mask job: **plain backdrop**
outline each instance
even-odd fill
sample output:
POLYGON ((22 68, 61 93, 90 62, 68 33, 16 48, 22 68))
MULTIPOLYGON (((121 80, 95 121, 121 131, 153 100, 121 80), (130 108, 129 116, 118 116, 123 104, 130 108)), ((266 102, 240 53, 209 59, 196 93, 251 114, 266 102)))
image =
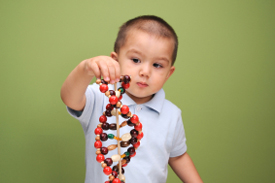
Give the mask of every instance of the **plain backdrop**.
MULTIPOLYGON (((0 0, 0 75, 1 88, 0 103, 0 182, 7 183, 43 183, 84 182, 85 170, 84 134, 79 122, 68 115, 60 97, 60 89, 63 82, 72 69, 82 60, 99 55, 110 55, 119 26, 129 19, 141 15, 156 15, 161 17, 172 25, 179 37, 179 47, 175 72, 165 85, 166 97, 181 109, 187 137, 188 151, 205 183, 254 183, 258 182, 265 183, 275 182, 275 157, 274 135, 275 125, 275 89, 274 85, 275 77, 274 71, 275 63, 275 2, 270 0, 240 0, 226 1, 214 0, 204 1, 170 0, 163 1, 141 0, 137 1, 129 0, 26 0, 8 1, 0 0)), ((176 183, 181 182, 170 168, 167 183, 176 183)))

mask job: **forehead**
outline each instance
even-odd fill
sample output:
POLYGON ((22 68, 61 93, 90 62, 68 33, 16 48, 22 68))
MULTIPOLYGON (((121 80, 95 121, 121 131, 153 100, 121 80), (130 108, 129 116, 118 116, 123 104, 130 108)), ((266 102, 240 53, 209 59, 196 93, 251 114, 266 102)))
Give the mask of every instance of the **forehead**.
MULTIPOLYGON (((124 43, 121 48, 128 49, 138 49, 143 52, 152 51, 147 53, 153 53, 162 52, 167 55, 168 53, 169 59, 169 60, 172 59, 174 49, 174 45, 175 41, 171 38, 161 36, 141 30, 133 29, 127 32, 124 43)), ((163 53, 158 53, 161 54, 163 53)))

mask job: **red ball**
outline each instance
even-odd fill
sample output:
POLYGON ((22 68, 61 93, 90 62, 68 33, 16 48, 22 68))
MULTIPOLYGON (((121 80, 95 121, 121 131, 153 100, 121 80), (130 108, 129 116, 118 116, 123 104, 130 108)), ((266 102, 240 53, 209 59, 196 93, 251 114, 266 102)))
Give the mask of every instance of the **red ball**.
POLYGON ((103 115, 101 116, 100 116, 99 120, 101 123, 105 123, 107 121, 107 117, 103 115))
POLYGON ((135 127, 134 127, 137 131, 141 131, 142 129, 142 123, 137 124, 139 125, 135 125, 135 127))
POLYGON ((122 99, 122 95, 120 95, 120 98, 119 96, 118 101, 120 101, 122 99))
POLYGON ((98 141, 95 142, 94 145, 95 148, 101 148, 102 146, 102 142, 98 140, 98 141))
POLYGON ((98 135, 102 134, 103 131, 102 128, 97 127, 94 132, 95 132, 96 135, 98 135))
POLYGON ((100 164, 103 160, 104 161, 105 158, 104 155, 100 154, 98 154, 96 158, 96 159, 100 164))
POLYGON ((136 151, 134 154, 130 155, 131 158, 135 156, 136 155, 136 151))
POLYGON ((108 85, 104 84, 101 84, 100 86, 100 90, 102 93, 106 93, 104 92, 108 91, 108 85))
POLYGON ((128 89, 130 85, 129 83, 125 84, 127 83, 122 82, 122 86, 124 89, 128 89))
POLYGON ((124 164, 123 166, 122 164, 122 167, 126 167, 127 165, 128 164, 124 164))
POLYGON ((134 124, 138 122, 139 120, 138 116, 135 114, 134 114, 131 119, 130 119, 133 124, 134 122, 134 124))
POLYGON ((129 112, 129 107, 127 105, 123 105, 120 110, 122 114, 126 114, 125 115, 129 112))
POLYGON ((114 105, 118 102, 118 98, 114 95, 109 98, 109 102, 113 105, 114 105))
POLYGON ((133 145, 134 148, 138 148, 140 145, 140 141, 139 141, 133 145))
POLYGON ((116 178, 111 182, 114 183, 121 183, 120 179, 116 178))
POLYGON ((112 173, 112 169, 108 166, 103 169, 104 174, 109 175, 112 173))
POLYGON ((140 140, 141 139, 142 139, 144 135, 143 136, 143 132, 141 132, 136 138, 140 140))

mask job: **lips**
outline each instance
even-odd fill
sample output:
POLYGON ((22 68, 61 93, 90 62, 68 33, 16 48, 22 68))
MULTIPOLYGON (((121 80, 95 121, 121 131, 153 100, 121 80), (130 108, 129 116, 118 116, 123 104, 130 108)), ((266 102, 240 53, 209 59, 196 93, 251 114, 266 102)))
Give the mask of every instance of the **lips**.
POLYGON ((137 84, 138 86, 143 88, 148 86, 149 85, 144 82, 137 82, 137 84))

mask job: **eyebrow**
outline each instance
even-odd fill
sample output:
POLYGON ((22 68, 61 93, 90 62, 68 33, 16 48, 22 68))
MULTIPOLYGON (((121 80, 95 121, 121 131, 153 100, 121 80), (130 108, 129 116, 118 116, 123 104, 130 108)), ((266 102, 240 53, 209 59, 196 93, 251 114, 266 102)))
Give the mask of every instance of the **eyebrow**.
MULTIPOLYGON (((128 50, 126 53, 126 54, 133 53, 131 52, 139 54, 143 56, 144 54, 141 52, 137 50, 132 48, 133 49, 128 50)), ((170 63, 169 59, 168 59, 165 57, 156 57, 153 59, 158 60, 163 60, 168 62, 169 63, 170 63)))
POLYGON ((131 53, 133 52, 138 54, 143 55, 143 53, 135 49, 131 49, 127 51, 126 54, 131 53))
POLYGON ((156 57, 157 60, 163 60, 168 62, 169 63, 170 62, 169 59, 168 59, 165 57, 156 57))

